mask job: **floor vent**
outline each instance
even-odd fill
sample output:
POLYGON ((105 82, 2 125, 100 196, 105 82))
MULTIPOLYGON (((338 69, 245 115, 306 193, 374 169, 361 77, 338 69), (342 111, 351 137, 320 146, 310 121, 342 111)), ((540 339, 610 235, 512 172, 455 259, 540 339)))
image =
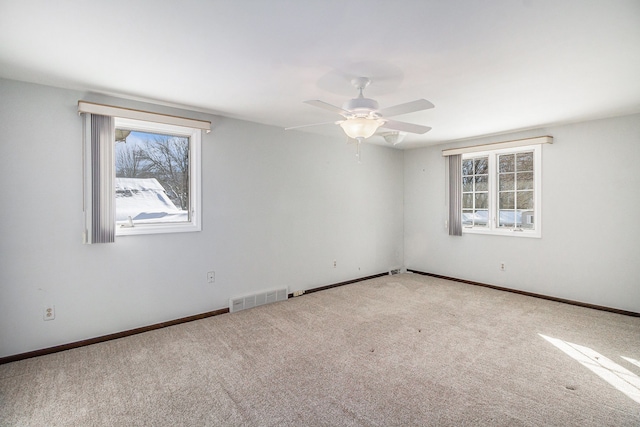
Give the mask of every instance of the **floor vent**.
POLYGON ((281 289, 276 289, 244 296, 234 297, 230 299, 229 308, 230 312, 236 312, 241 310, 288 299, 288 295, 286 287, 281 289))

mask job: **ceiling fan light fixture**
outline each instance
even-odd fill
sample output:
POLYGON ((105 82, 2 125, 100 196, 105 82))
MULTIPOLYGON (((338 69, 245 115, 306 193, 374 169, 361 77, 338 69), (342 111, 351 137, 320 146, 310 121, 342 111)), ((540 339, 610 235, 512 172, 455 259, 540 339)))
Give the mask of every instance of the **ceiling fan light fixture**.
POLYGON ((356 139, 361 138, 365 139, 371 137, 384 122, 384 120, 359 117, 355 117, 343 121, 340 125, 346 134, 351 138, 356 139))
POLYGON ((395 131, 391 131, 389 132, 385 132, 380 134, 384 139, 386 142, 392 144, 392 145, 396 145, 403 141, 405 136, 406 136, 406 132, 395 131))

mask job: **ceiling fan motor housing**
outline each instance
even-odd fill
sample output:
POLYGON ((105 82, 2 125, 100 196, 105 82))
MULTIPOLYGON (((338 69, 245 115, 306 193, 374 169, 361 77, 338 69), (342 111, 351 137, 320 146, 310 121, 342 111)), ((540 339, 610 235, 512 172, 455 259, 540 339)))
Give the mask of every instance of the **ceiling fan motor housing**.
POLYGON ((342 109, 352 113, 354 117, 370 117, 375 118, 380 117, 376 113, 379 108, 378 102, 372 99, 362 97, 358 97, 347 101, 343 105, 342 109))

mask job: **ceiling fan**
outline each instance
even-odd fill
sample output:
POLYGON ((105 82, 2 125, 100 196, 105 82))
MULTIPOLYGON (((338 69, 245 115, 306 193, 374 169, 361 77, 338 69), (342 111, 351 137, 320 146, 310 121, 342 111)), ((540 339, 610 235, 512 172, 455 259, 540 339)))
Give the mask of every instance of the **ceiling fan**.
POLYGON ((359 92, 358 97, 346 101, 341 108, 320 100, 309 100, 304 103, 340 114, 345 119, 337 121, 290 127, 287 130, 311 126, 330 124, 336 124, 340 125, 348 137, 355 139, 359 143, 375 134, 379 127, 393 131, 418 134, 423 134, 429 131, 431 127, 388 119, 390 117, 430 109, 435 106, 424 98, 390 107, 380 109, 377 101, 364 97, 363 90, 372 83, 368 77, 357 77, 350 82, 359 92))

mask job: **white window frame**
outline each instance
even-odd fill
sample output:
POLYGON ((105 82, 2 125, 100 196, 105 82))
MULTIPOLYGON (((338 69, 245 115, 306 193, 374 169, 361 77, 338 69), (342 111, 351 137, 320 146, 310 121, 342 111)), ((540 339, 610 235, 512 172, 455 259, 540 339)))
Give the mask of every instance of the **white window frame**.
POLYGON ((201 198, 201 133, 200 129, 155 122, 115 117, 115 127, 169 135, 181 136, 189 138, 189 197, 190 209, 189 222, 175 222, 140 224, 135 224, 131 226, 116 224, 116 237, 134 235, 191 232, 201 231, 201 198))
POLYGON ((479 157, 487 156, 489 165, 489 178, 488 186, 489 190, 488 201, 488 227, 463 226, 462 229, 463 234, 474 234, 497 235, 513 237, 518 237, 541 238, 542 234, 542 204, 541 206, 542 198, 542 181, 541 177, 542 165, 542 147, 539 143, 534 145, 523 146, 481 151, 475 151, 462 154, 462 160, 479 157), (524 229, 516 227, 507 228, 505 227, 498 227, 498 167, 497 163, 498 155, 505 154, 513 154, 521 152, 530 152, 533 151, 534 161, 534 229, 524 229))

